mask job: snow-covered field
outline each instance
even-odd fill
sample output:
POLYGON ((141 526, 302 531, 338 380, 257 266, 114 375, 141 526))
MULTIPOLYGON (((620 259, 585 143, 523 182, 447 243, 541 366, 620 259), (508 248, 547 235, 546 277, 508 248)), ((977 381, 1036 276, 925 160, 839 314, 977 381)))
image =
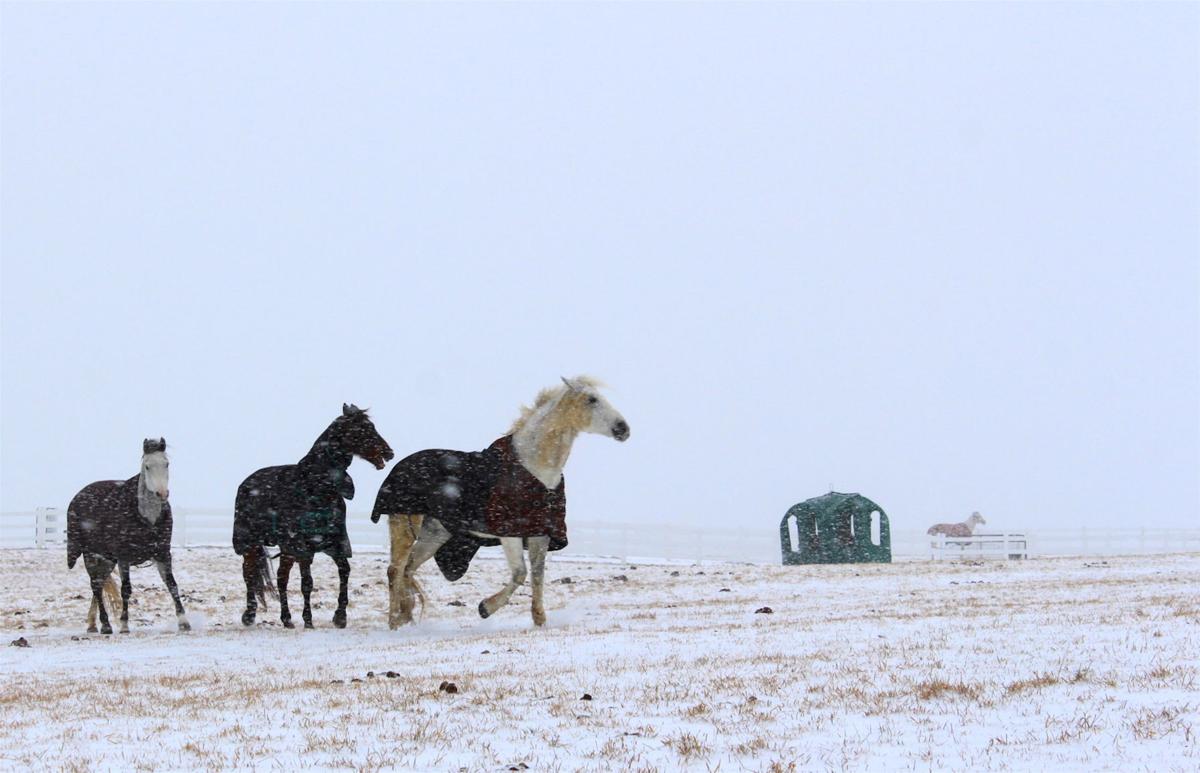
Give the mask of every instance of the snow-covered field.
MULTIPOLYGON (((732 564, 637 564, 553 558, 547 588, 550 624, 536 631, 529 620, 527 589, 492 619, 480 621, 474 605, 502 584, 503 561, 479 559, 463 582, 447 584, 429 567, 422 571, 430 601, 423 623, 397 633, 385 629, 384 556, 370 553, 353 559, 350 626, 340 631, 329 624, 337 587, 333 564, 321 556, 315 564, 316 631, 279 627, 274 604, 251 631, 238 623, 243 597, 239 561, 228 549, 177 550, 176 571, 195 631, 178 635, 168 598, 152 568, 135 569, 131 635, 86 635, 86 573, 66 570, 63 550, 1 550, 0 617, 4 644, 24 636, 30 647, 0 646, 0 768, 402 768, 439 770, 1037 769, 1197 770, 1200 764, 1200 555, 1043 559, 975 565, 918 563, 794 568, 732 564)), ((292 575, 293 614, 299 619, 298 575, 292 575)))

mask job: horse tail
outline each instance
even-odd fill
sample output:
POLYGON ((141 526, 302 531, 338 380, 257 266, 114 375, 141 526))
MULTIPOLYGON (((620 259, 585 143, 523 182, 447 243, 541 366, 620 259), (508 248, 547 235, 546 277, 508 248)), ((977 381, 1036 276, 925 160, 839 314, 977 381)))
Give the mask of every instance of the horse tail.
POLYGON ((77 521, 77 517, 73 509, 69 507, 67 519, 67 556, 68 570, 72 569, 83 551, 81 536, 79 527, 77 521))
MULTIPOLYGON (((261 586, 265 594, 269 594, 273 598, 278 600, 279 596, 275 581, 270 558, 266 554, 265 548, 259 562, 259 569, 261 581, 261 586)), ((264 606, 266 600, 264 594, 263 598, 264 606)))
POLYGON ((250 591, 263 607, 267 608, 267 594, 276 599, 280 598, 271 572, 271 563, 264 546, 255 546, 246 551, 244 558, 251 565, 243 567, 243 575, 249 586, 250 591))
POLYGON ((255 592, 264 608, 267 606, 267 594, 278 601, 279 595, 275 582, 270 559, 264 547, 257 552, 255 560, 256 564, 255 579, 255 592))
POLYGON ((110 574, 105 580, 103 587, 103 594, 110 608, 114 610, 121 610, 121 595, 113 574, 110 574))
POLYGON ((424 613, 426 609, 427 603, 426 596, 420 583, 414 575, 408 578, 412 588, 415 592, 420 602, 421 609, 420 618, 423 620, 424 613))

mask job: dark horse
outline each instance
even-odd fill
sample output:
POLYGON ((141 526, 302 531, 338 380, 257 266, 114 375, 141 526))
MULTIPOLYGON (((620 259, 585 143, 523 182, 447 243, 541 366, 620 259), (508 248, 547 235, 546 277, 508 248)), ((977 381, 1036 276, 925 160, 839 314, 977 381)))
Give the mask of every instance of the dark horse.
MULTIPOLYGON (((168 499, 168 466, 165 439, 144 439, 141 473, 125 481, 99 481, 86 486, 71 501, 68 507, 67 534, 67 562, 71 569, 81 554, 90 579, 93 606, 98 607, 102 633, 111 634, 112 630, 104 604, 102 590, 115 565, 119 566, 121 578, 121 633, 128 633, 128 604, 132 590, 129 572, 130 566, 153 561, 174 601, 180 631, 190 630, 171 567, 172 514, 168 499)), ((95 632, 94 622, 89 621, 89 632, 95 632)))
POLYGON ((356 455, 382 469, 395 454, 376 430, 365 410, 344 403, 342 415, 335 419, 297 464, 262 468, 245 479, 236 494, 233 548, 243 559, 243 576, 247 591, 247 607, 241 618, 245 626, 254 623, 259 598, 265 600, 264 590, 274 590, 264 546, 279 546, 281 555, 277 578, 281 620, 285 627, 293 628, 287 601, 287 583, 293 562, 300 564, 304 628, 313 628, 310 601, 312 581, 310 568, 314 553, 325 552, 338 566, 340 589, 333 624, 345 628, 351 548, 346 529, 346 500, 354 497, 354 483, 346 471, 356 455))

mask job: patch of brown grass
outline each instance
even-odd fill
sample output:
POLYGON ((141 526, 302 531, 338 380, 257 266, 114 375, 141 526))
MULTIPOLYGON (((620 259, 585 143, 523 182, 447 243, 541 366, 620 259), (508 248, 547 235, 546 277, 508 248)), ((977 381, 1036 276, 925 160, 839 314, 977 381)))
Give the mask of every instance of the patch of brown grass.
POLYGON ((677 736, 668 737, 662 742, 667 746, 675 750, 677 754, 685 760, 689 760, 706 756, 710 753, 711 749, 692 733, 682 733, 677 736))
POLYGON ((1038 674, 1031 678, 1018 680, 1010 683, 1005 688, 1005 696, 1012 696, 1031 690, 1043 689, 1055 685, 1061 684, 1062 680, 1057 676, 1049 674, 1038 674))
POLYGON ((978 699, 983 691, 981 686, 973 683, 957 682, 948 682, 941 679, 925 680, 915 685, 913 692, 921 700, 928 700, 946 697, 963 697, 971 699, 978 699))

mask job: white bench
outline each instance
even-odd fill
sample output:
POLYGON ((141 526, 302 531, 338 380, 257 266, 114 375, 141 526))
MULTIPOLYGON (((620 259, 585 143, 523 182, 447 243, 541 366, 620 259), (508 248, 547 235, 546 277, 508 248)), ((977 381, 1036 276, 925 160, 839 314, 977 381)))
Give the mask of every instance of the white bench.
POLYGON ((943 535, 932 536, 932 558, 936 560, 1001 559, 1028 559, 1028 548, 1027 539, 1024 533, 1000 533, 998 534, 974 534, 968 537, 950 537, 943 535))

